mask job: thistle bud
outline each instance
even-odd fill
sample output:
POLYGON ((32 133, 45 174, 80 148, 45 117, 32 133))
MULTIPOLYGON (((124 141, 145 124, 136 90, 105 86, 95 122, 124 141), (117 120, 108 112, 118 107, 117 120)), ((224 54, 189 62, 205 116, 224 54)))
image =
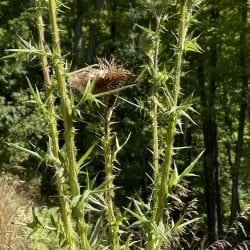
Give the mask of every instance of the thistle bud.
POLYGON ((109 62, 105 59, 98 59, 98 64, 97 68, 90 67, 81 71, 77 71, 76 73, 72 73, 68 78, 68 82, 70 87, 77 90, 82 93, 86 90, 87 84, 91 81, 95 81, 95 85, 93 90, 93 94, 104 93, 115 89, 120 88, 125 84, 131 74, 128 70, 125 69, 121 66, 116 64, 114 58, 109 62))

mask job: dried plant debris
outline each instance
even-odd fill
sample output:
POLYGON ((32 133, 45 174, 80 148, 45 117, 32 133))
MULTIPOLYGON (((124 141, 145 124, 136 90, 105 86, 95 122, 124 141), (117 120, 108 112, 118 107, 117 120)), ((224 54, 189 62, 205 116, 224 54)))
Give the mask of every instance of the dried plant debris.
POLYGON ((230 250, 232 246, 228 241, 224 240, 217 240, 217 241, 210 245, 207 249, 208 250, 224 250, 230 248, 230 250))
POLYGON ((88 67, 71 74, 70 75, 67 80, 70 87, 77 90, 82 93, 84 93, 89 83, 93 81, 96 83, 93 90, 93 94, 103 93, 120 88, 124 85, 131 75, 129 71, 125 69, 121 66, 116 64, 114 57, 110 62, 105 59, 98 59, 98 63, 97 67, 93 66, 88 67))

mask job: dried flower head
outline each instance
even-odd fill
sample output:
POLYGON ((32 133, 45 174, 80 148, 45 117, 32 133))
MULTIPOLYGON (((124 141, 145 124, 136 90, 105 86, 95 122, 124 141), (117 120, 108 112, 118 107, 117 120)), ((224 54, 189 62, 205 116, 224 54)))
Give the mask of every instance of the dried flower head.
POLYGON ((95 94, 102 93, 122 87, 128 79, 131 74, 128 70, 126 70, 121 66, 116 64, 114 58, 110 62, 105 59, 98 59, 98 68, 89 67, 81 71, 77 71, 76 73, 71 74, 68 78, 68 82, 70 87, 77 90, 82 93, 84 92, 89 82, 95 80, 95 86, 93 92, 95 94))

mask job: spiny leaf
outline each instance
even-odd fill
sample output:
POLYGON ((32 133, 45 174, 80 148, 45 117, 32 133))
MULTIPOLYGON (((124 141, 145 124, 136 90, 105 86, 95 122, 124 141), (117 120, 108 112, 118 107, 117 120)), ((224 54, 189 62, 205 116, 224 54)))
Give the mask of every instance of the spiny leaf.
POLYGON ((153 35, 156 33, 151 29, 146 28, 140 25, 136 24, 136 26, 140 28, 140 29, 144 31, 148 34, 152 36, 153 35))
POLYGON ((205 151, 204 149, 190 164, 180 175, 180 180, 186 176, 188 176, 194 167, 205 151))
POLYGON ((32 207, 32 219, 33 219, 31 223, 26 224, 27 226, 28 227, 34 230, 36 230, 41 227, 43 227, 43 225, 39 219, 39 217, 37 216, 35 207, 32 207))
POLYGON ((200 45, 194 40, 190 41, 186 41, 185 43, 185 47, 184 50, 187 51, 189 51, 201 53, 205 51, 200 47, 200 45))
POLYGON ((18 149, 24 152, 37 158, 41 160, 44 160, 42 156, 41 158, 41 154, 40 156, 38 153, 23 147, 13 143, 11 143, 6 142, 4 143, 11 147, 17 149, 18 149))
POLYGON ((92 95, 97 98, 98 97, 104 96, 107 95, 116 93, 120 91, 122 91, 129 88, 136 86, 138 84, 132 84, 124 86, 120 88, 119 88, 109 91, 98 94, 92 95))
POLYGON ((84 163, 92 152, 96 145, 97 144, 93 144, 84 154, 79 160, 77 163, 77 167, 80 168, 84 163))
POLYGON ((29 87, 33 97, 34 97, 35 100, 37 105, 39 106, 43 114, 45 119, 47 120, 45 121, 49 121, 49 112, 45 104, 42 102, 41 97, 39 91, 36 86, 36 89, 34 89, 28 77, 26 77, 26 79, 28 83, 29 87))
POLYGON ((56 221, 53 215, 54 214, 50 214, 50 219, 52 226, 58 230, 60 228, 60 224, 57 222, 56 221))
POLYGON ((61 164, 60 160, 52 155, 50 155, 47 153, 38 148, 37 147, 36 152, 23 147, 18 145, 14 143, 8 143, 6 142, 7 145, 14 148, 18 149, 43 161, 47 163, 56 164, 54 165, 59 165, 61 164))
POLYGON ((191 117, 186 111, 183 110, 179 113, 182 115, 186 117, 192 124, 197 125, 193 119, 191 117))
POLYGON ((150 223, 151 227, 153 228, 156 233, 156 235, 159 235, 163 240, 167 241, 168 239, 166 235, 166 234, 165 230, 166 232, 164 225, 162 221, 161 220, 158 226, 153 222, 150 223))
POLYGON ((174 169, 169 180, 169 184, 168 185, 170 189, 171 187, 176 185, 178 183, 179 179, 178 169, 177 168, 175 164, 174 165, 174 169))
POLYGON ((175 225, 176 230, 180 230, 193 223, 201 219, 200 216, 199 218, 195 218, 182 223, 177 225, 176 227, 175 225))
POLYGON ((132 215, 141 223, 148 223, 149 221, 146 217, 138 214, 130 209, 126 208, 125 208, 127 212, 128 212, 132 215))
POLYGON ((91 247, 94 247, 96 244, 98 240, 98 238, 100 234, 102 222, 102 216, 100 216, 97 221, 95 225, 94 229, 91 234, 89 241, 91 247))
MULTIPOLYGON (((79 202, 81 202, 82 198, 83 199, 85 198, 81 195, 78 195, 74 196, 74 197, 71 201, 71 205, 70 203, 71 207, 76 207, 79 202)), ((86 191, 84 192, 85 194, 86 196, 86 191)))
POLYGON ((176 195, 172 194, 168 194, 168 198, 169 197, 178 202, 179 204, 183 204, 182 200, 176 195))

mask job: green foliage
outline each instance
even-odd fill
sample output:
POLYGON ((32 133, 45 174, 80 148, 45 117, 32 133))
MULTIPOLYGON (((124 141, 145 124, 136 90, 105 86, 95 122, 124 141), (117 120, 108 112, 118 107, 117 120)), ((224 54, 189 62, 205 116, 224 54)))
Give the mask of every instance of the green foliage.
POLYGON ((3 144, 7 142, 19 141, 21 146, 32 148, 33 143, 37 144, 43 142, 43 137, 46 133, 47 127, 42 116, 41 115, 39 110, 35 108, 27 91, 22 91, 18 92, 14 92, 11 97, 13 99, 10 101, 6 100, 6 98, 2 97, 0 118, 1 148, 1 167, 3 171, 8 171, 12 168, 16 169, 20 174, 26 172, 22 170, 18 171, 18 167, 25 159, 29 159, 27 154, 26 156, 19 151, 14 152, 10 152, 6 147, 7 146, 3 144), (13 159, 13 162, 8 165, 6 164, 13 159))
MULTIPOLYGON (((236 1, 233 5, 227 1, 215 2, 213 8, 220 10, 216 22, 209 20, 212 2, 199 9, 202 1, 106 1, 101 12, 97 13, 93 1, 86 1, 80 12, 83 18, 81 60, 78 65, 86 66, 89 42, 91 38, 91 25, 96 24, 99 30, 95 37, 95 55, 108 57, 112 53, 137 77, 135 86, 126 86, 122 89, 96 95, 92 93, 95 83, 91 81, 85 93, 80 95, 66 88, 65 78, 70 75, 69 71, 76 67, 75 62, 71 65, 75 32, 72 27, 76 25, 77 1, 64 1, 68 8, 57 1, 57 22, 60 32, 60 45, 54 36, 52 40, 49 22, 47 1, 37 1, 42 9, 33 8, 31 0, 21 5, 14 1, 1 1, 1 7, 0 49, 13 52, 0 61, 0 139, 1 170, 9 170, 15 166, 15 173, 34 176, 38 167, 50 169, 52 182, 56 183, 57 189, 56 205, 61 208, 43 209, 33 209, 33 221, 27 224, 35 232, 31 236, 36 248, 47 249, 49 244, 54 249, 71 244, 71 249, 80 248, 78 243, 87 244, 82 249, 161 249, 195 249, 199 244, 201 249, 208 247, 205 239, 198 240, 186 234, 190 232, 205 236, 205 213, 203 187, 206 179, 199 160, 202 156, 202 121, 212 113, 216 113, 221 171, 222 200, 224 216, 222 220, 226 229, 229 215, 231 168, 237 141, 238 116, 232 115, 239 112, 241 77, 244 70, 237 62, 241 48, 240 35, 242 24, 238 17, 240 1, 236 1), (211 74, 216 80, 215 107, 202 107, 204 99, 199 100, 202 91, 197 74, 200 65, 204 66, 204 89, 208 94, 211 74), (41 48, 35 25, 38 14, 42 14, 44 20, 45 48, 41 48), (49 62, 41 67, 49 67, 51 86, 43 86, 39 64, 45 56, 49 62), (213 42, 217 49, 217 66, 212 69, 209 55, 213 42), (192 199, 199 196, 198 210, 192 199), (201 177, 194 178, 193 172, 201 177), (180 12, 181 6, 185 8, 180 12)), ((242 206, 249 203, 248 152, 249 130, 247 126, 244 137, 245 145, 240 172, 240 202, 242 206)), ((233 243, 224 239, 210 247, 226 247, 233 243)), ((213 95, 208 95, 207 103, 213 99, 213 95)), ((242 241, 235 235, 236 241, 242 241)))

